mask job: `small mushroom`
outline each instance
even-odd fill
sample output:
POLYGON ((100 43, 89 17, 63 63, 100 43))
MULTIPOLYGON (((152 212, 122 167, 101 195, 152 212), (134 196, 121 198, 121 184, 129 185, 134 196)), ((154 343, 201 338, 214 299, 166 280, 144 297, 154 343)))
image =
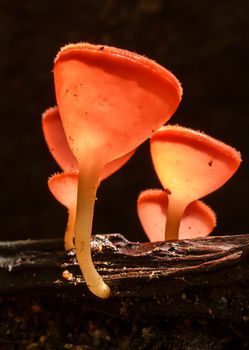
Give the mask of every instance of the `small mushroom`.
POLYGON ((49 178, 48 183, 49 188, 51 192, 58 201, 68 209, 68 217, 67 226, 64 238, 65 249, 69 250, 74 248, 74 244, 73 240, 74 238, 74 229, 76 213, 77 192, 78 182, 78 172, 76 171, 74 172, 65 172, 54 175, 49 178))
MULTIPOLYGON (((158 189, 149 189, 140 193, 137 202, 137 211, 140 222, 146 234, 150 241, 163 241, 165 238, 165 230, 167 217, 168 201, 169 196, 166 191, 158 189)), ((197 200, 188 205, 183 214, 181 220, 177 239, 187 239, 207 236, 211 233, 216 225, 216 216, 212 209, 201 201, 197 200)))
MULTIPOLYGON (((68 208, 68 219, 67 226, 64 238, 65 245, 65 249, 69 250, 74 248, 74 241, 73 243, 74 233, 75 215, 77 198, 77 194, 78 174, 79 174, 77 161, 70 149, 68 144, 61 120, 57 106, 46 109, 42 116, 42 127, 44 136, 49 149, 56 161, 65 172, 61 174, 57 174, 49 178, 48 185, 51 192, 58 201, 68 208)), ((124 165, 132 156, 135 152, 135 149, 127 154, 117 159, 116 159, 105 165, 101 173, 100 180, 101 181, 108 177, 124 165)))
POLYGON ((81 43, 64 46, 58 54, 55 60, 54 71, 55 91, 62 122, 69 145, 78 162, 79 168, 79 176, 77 202, 75 230, 75 238, 76 256, 86 282, 90 290, 100 298, 107 298, 110 294, 110 288, 105 283, 94 267, 91 255, 90 244, 94 205, 101 172, 106 164, 135 149, 153 133, 153 131, 165 123, 175 111, 180 101, 182 91, 179 83, 173 75, 155 62, 137 54, 124 50, 112 47, 81 43))
POLYGON ((185 209, 190 203, 214 191, 220 187, 235 173, 239 166, 241 161, 240 153, 233 148, 219 141, 204 134, 204 133, 175 125, 163 127, 151 137, 151 154, 155 170, 164 188, 168 194, 168 204, 167 219, 165 235, 165 240, 173 240, 178 238, 178 234, 180 222, 185 209))

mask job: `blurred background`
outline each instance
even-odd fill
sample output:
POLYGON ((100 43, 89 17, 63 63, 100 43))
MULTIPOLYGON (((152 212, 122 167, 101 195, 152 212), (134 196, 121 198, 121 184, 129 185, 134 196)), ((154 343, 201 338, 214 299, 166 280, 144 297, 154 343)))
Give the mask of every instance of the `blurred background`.
MULTIPOLYGON (((249 2, 225 0, 216 1, 200 0, 53 0, 24 0, 1 0, 0 23, 1 45, 0 65, 1 143, 1 240, 59 237, 63 235, 67 219, 66 209, 57 202, 48 191, 47 178, 59 169, 49 153, 41 132, 41 114, 47 107, 55 105, 52 69, 54 57, 62 45, 83 41, 117 46, 146 55, 172 71, 182 83, 184 90, 183 101, 170 122, 201 130, 233 146, 242 152, 243 162, 238 172, 223 188, 204 199, 217 212, 218 224, 214 234, 230 234, 249 233, 248 214, 249 185, 248 180, 249 171, 248 149, 249 114, 248 106, 249 2)), ((121 232, 130 240, 146 240, 136 215, 136 200, 140 191, 149 188, 161 187, 153 171, 147 142, 137 150, 134 157, 117 173, 102 183, 98 193, 94 222, 94 233, 121 232)))

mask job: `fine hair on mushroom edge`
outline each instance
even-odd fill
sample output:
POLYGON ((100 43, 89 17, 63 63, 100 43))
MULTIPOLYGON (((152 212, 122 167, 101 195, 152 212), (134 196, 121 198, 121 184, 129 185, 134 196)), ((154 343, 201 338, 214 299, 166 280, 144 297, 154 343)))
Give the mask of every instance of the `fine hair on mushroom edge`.
POLYGON ((92 261, 90 244, 94 206, 99 181, 102 170, 106 164, 135 149, 149 137, 173 115, 181 99, 182 91, 180 84, 173 74, 150 59, 128 51, 112 47, 82 43, 64 46, 55 58, 54 75, 56 98, 63 125, 70 149, 78 161, 79 171, 75 231, 75 239, 76 257, 88 287, 92 293, 103 299, 109 297, 110 289, 96 270, 92 261))

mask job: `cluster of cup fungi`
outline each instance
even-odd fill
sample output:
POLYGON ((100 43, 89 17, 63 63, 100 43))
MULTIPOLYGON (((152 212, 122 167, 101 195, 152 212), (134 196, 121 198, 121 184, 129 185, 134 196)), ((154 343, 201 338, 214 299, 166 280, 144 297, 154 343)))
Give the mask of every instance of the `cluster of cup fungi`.
POLYGON ((54 197, 68 209, 68 221, 64 239, 66 250, 76 249, 76 257, 86 283, 90 291, 97 296, 104 299, 109 297, 111 292, 109 286, 105 283, 93 264, 90 244, 96 192, 102 181, 123 166, 132 156, 139 145, 149 138, 151 155, 154 167, 163 189, 148 189, 139 194, 137 208, 139 218, 146 234, 151 241, 174 240, 208 236, 216 225, 216 216, 212 209, 199 200, 223 185, 237 170, 241 161, 240 153, 230 146, 201 132, 175 125, 165 125, 176 110, 181 100, 182 90, 180 83, 173 74, 152 60, 132 52, 108 46, 94 45, 87 43, 79 43, 65 46, 59 52, 54 61, 54 78, 57 106, 48 109, 43 113, 42 124, 44 136, 49 150, 63 171, 50 177, 48 181, 48 186, 54 197))

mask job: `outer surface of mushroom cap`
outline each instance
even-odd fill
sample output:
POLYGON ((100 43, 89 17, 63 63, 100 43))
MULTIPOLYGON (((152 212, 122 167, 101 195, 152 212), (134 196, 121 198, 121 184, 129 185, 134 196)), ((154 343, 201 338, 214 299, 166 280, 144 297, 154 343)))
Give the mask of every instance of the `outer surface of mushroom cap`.
POLYGON ((106 46, 93 45, 85 43, 66 46, 60 51, 55 60, 54 75, 57 101, 65 131, 71 148, 77 159, 82 158, 82 154, 88 154, 97 149, 103 160, 104 164, 134 149, 151 135, 155 130, 169 119, 176 109, 181 99, 181 88, 176 78, 168 71, 153 61, 131 52, 106 46))
POLYGON ((65 171, 71 171, 78 170, 78 165, 77 160, 71 151, 67 142, 66 137, 61 120, 59 112, 56 105, 55 107, 49 108, 43 113, 42 118, 42 127, 44 136, 49 149, 52 155, 61 168, 65 171))
POLYGON ((233 148, 227 145, 222 142, 208 136, 203 133, 182 127, 169 125, 161 128, 151 139, 151 153, 155 169, 160 180, 164 188, 168 189, 172 196, 179 195, 182 201, 191 202, 208 194, 222 186, 235 172, 241 163, 240 153, 233 148))
MULTIPOLYGON (((42 119, 42 124, 43 132, 46 142, 51 153, 54 158, 59 165, 65 172, 78 171, 79 169, 77 160, 70 149, 68 144, 60 116, 59 111, 57 106, 48 108, 43 114, 42 119)), ((136 150, 134 150, 123 156, 112 161, 105 165, 101 173, 100 179, 101 181, 105 179, 118 170, 132 157, 136 150)))
POLYGON ((69 208, 74 207, 76 208, 77 197, 78 177, 78 172, 66 172, 62 173, 56 174, 50 177, 48 181, 48 185, 51 192, 58 201, 63 205, 69 209, 69 208))
MULTIPOLYGON (((142 226, 146 234, 150 241, 163 241, 165 238, 165 230, 167 217, 168 201, 168 194, 162 190, 157 189, 153 190, 147 190, 140 193, 137 203, 137 209, 139 218, 142 226)), ((179 234, 178 239, 188 239, 206 236, 211 233, 216 225, 216 216, 212 209, 202 202, 200 201, 195 201, 187 206, 180 223, 179 234)))

